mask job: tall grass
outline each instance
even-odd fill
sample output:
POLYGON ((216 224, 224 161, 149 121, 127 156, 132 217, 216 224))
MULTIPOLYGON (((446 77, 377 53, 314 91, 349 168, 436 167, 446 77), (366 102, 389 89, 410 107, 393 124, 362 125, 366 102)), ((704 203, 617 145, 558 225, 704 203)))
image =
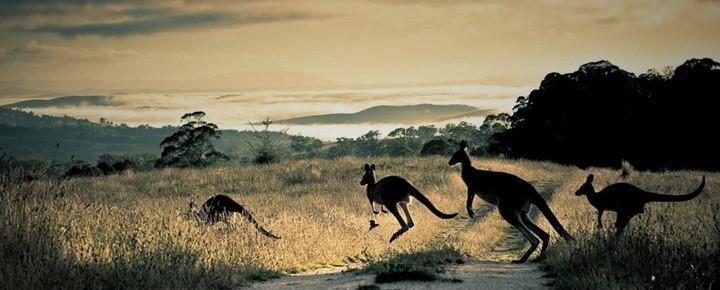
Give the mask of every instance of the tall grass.
MULTIPOLYGON (((381 158, 375 159, 343 158, 336 160, 297 160, 265 165, 237 164, 199 169, 170 169, 139 173, 128 172, 113 176, 75 179, 61 182, 41 181, 3 186, 0 202, 0 278, 8 288, 222 288, 239 286, 280 275, 331 265, 366 262, 379 272, 386 267, 397 269, 415 253, 425 253, 421 257, 437 257, 439 261, 460 255, 477 258, 509 260, 517 258, 526 244, 518 244, 509 251, 497 251, 507 246, 508 225, 500 220, 495 210, 478 201, 476 206, 480 218, 468 220, 464 209, 466 188, 459 175, 459 168, 448 168, 446 158, 381 158), (374 162, 378 168, 378 176, 401 175, 412 181, 437 207, 446 212, 460 212, 461 216, 453 220, 439 220, 417 202, 410 207, 417 226, 389 245, 388 239, 400 227, 390 214, 381 215, 376 219, 381 226, 368 232, 371 214, 364 187, 359 186, 364 162, 374 162), (239 217, 232 219, 229 226, 223 223, 207 226, 186 217, 189 202, 201 203, 211 195, 228 194, 245 206, 264 227, 283 238, 279 240, 267 239, 239 217)), ((591 229, 595 216, 585 200, 571 194, 584 179, 584 173, 577 169, 549 163, 522 161, 476 160, 477 167, 514 173, 534 184, 547 199, 559 218, 579 240, 575 243, 551 242, 548 263, 551 271, 558 274, 558 285, 584 286, 561 277, 581 277, 581 273, 563 274, 570 270, 585 269, 592 273, 600 272, 596 266, 617 269, 609 263, 591 263, 569 269, 575 261, 592 261, 578 255, 593 255, 591 250, 614 243, 591 229)), ((628 239, 636 236, 656 243, 650 251, 670 249, 657 258, 686 256, 676 248, 688 246, 697 261, 716 250, 718 230, 712 227, 712 203, 717 203, 717 175, 709 175, 706 190, 698 199, 682 204, 652 206, 642 219, 631 221, 628 239), (669 223, 659 227, 661 217, 669 223), (653 231, 640 231, 643 226, 653 231)), ((631 180, 656 191, 685 191, 697 185, 696 173, 633 174, 631 180)), ((612 180, 613 172, 598 170, 598 185, 612 180)), ((630 254, 621 258, 627 263, 643 263, 630 254)), ((696 263, 693 267, 717 267, 717 263, 696 263)), ((674 260, 659 260, 657 265, 674 265, 674 260)))
MULTIPOLYGON (((572 193, 585 181, 585 174, 580 174, 557 193, 553 209, 567 217, 569 230, 575 234, 577 241, 549 248, 547 263, 544 267, 556 276, 556 287, 562 289, 587 289, 591 288, 614 289, 642 289, 646 288, 669 289, 713 289, 717 287, 720 274, 720 199, 717 192, 719 174, 709 174, 704 192, 694 200, 678 203, 649 203, 644 214, 634 217, 623 236, 616 238, 614 234, 615 213, 604 214, 604 229, 597 229, 596 210, 590 206, 585 197, 575 197, 572 193)), ((676 172, 652 173, 634 172, 627 181, 647 190, 662 193, 687 193, 695 189, 700 181, 701 172, 680 171, 676 172)), ((615 171, 595 169, 595 187, 598 191, 610 183, 619 182, 621 177, 615 171)))

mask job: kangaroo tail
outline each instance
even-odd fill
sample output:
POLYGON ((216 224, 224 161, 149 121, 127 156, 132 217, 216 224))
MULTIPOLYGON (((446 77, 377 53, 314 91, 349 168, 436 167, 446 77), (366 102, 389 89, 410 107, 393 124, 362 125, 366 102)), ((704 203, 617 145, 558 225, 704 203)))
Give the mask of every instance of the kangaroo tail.
POLYGON ((573 238, 564 228, 557 219, 556 217, 549 207, 544 199, 538 195, 537 198, 531 201, 533 204, 539 208, 542 213, 549 222, 556 232, 560 235, 566 240, 573 240, 573 238))
POLYGON ((254 219, 250 213, 241 206, 240 207, 235 209, 234 211, 239 213, 240 214, 249 222, 262 234, 270 238, 276 239, 280 239, 281 238, 277 236, 268 231, 258 224, 256 220, 254 219))
POLYGON ((696 190, 690 193, 682 195, 669 195, 665 194, 651 193, 651 201, 664 202, 677 202, 690 200, 696 197, 703 191, 705 183, 705 176, 703 175, 701 183, 696 190))
POLYGON ((418 189, 411 185, 408 193, 424 205, 435 215, 440 218, 445 219, 450 219, 455 217, 458 213, 447 214, 442 212, 435 207, 418 189))

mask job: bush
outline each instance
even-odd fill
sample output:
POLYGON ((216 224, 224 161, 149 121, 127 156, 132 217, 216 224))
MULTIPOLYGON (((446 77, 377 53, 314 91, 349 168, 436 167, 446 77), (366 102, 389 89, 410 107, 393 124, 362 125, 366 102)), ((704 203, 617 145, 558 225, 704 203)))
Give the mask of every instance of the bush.
POLYGON ((434 139, 424 144, 421 150, 420 154, 424 156, 433 155, 439 155, 448 156, 453 154, 457 146, 454 142, 448 139, 434 139))
POLYGON ((61 177, 64 179, 68 179, 78 177, 94 177, 102 175, 104 173, 96 167, 84 162, 80 164, 72 167, 61 177))

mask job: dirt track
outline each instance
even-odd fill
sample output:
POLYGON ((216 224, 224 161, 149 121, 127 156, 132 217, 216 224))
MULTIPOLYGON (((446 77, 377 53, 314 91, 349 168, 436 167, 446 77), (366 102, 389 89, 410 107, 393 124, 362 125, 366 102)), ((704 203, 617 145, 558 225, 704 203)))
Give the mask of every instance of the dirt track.
MULTIPOLYGON (((537 264, 530 263, 524 264, 512 264, 505 262, 471 260, 463 264, 450 266, 447 273, 443 275, 443 281, 429 282, 400 282, 381 284, 375 284, 382 289, 549 289, 545 284, 550 281, 542 277, 544 273, 537 268, 537 264), (452 279, 459 279, 463 282, 453 282, 452 279)), ((346 268, 328 268, 303 274, 293 275, 261 283, 254 284, 248 289, 356 289, 360 286, 374 284, 374 275, 370 274, 359 274, 355 271, 350 271, 346 268)))

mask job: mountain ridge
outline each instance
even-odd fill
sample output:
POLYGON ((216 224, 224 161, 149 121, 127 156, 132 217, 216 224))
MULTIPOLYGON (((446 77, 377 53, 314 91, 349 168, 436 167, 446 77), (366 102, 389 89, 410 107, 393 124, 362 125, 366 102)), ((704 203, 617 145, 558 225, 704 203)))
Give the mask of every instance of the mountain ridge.
POLYGON ((459 104, 443 105, 430 104, 424 103, 424 104, 392 106, 394 105, 383 105, 371 107, 354 113, 341 113, 314 115, 292 118, 276 121, 279 124, 295 124, 300 125, 323 124, 380 124, 385 123, 406 124, 410 124, 422 122, 434 122, 455 119, 465 117, 485 116, 492 113, 494 110, 484 109, 480 109, 472 106, 459 104))

